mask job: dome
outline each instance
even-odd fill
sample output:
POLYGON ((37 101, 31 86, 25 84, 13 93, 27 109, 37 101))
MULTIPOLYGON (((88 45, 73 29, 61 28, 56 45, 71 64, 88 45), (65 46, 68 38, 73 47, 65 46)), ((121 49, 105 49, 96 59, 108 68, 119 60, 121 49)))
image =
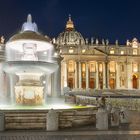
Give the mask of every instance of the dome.
POLYGON ((71 20, 71 16, 69 16, 69 20, 67 22, 65 31, 59 34, 59 37, 58 35, 56 42, 58 43, 56 44, 63 45, 81 45, 85 44, 85 41, 82 35, 80 34, 82 33, 80 33, 75 30, 73 21, 71 20))

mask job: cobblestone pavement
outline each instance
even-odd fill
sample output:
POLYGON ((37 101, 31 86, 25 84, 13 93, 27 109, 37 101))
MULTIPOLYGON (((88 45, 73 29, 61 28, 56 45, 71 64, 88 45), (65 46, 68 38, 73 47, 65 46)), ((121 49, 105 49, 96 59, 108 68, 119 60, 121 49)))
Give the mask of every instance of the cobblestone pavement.
POLYGON ((21 132, 15 131, 17 132, 8 132, 0 133, 0 140, 140 140, 140 131, 73 131, 65 132, 61 131, 53 132, 43 132, 35 131, 21 132))

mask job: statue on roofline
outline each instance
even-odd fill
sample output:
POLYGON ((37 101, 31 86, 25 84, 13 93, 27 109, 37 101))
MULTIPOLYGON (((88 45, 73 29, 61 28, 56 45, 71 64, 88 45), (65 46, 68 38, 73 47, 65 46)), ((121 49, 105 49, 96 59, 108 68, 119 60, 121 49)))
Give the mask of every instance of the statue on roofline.
POLYGON ((1 39, 0 41, 3 45, 5 40, 4 36, 1 36, 1 39))

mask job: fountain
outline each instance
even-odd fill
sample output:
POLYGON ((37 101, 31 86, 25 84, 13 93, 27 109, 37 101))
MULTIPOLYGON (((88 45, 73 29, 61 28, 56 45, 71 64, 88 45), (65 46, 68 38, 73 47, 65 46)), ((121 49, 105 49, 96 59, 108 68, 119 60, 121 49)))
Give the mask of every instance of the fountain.
POLYGON ((2 96, 6 98, 6 100, 12 104, 23 105, 43 105, 46 101, 47 97, 47 93, 52 95, 54 91, 49 91, 50 88, 55 90, 55 92, 59 91, 59 89, 55 89, 53 84, 49 84, 53 82, 49 78, 60 68, 57 60, 59 59, 54 56, 54 47, 51 43, 51 40, 46 35, 45 37, 41 34, 38 31, 36 23, 34 23, 33 24, 31 15, 29 14, 27 18, 27 22, 24 23, 20 32, 11 37, 7 43, 6 44, 6 61, 2 63, 2 69, 1 73, 3 76, 2 81, 4 86, 2 87, 1 91, 3 91, 2 96))

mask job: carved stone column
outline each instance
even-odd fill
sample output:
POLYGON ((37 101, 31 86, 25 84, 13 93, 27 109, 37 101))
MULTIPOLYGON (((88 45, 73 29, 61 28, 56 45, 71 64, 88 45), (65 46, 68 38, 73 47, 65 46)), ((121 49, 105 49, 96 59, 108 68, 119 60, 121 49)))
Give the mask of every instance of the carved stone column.
POLYGON ((81 88, 81 75, 82 77, 81 72, 81 62, 79 62, 79 88, 81 88))
POLYGON ((77 67, 77 62, 75 62, 75 88, 79 87, 76 85, 78 85, 77 82, 78 84, 77 80, 78 82, 77 77, 78 72, 77 67))
POLYGON ((108 62, 104 62, 103 65, 103 88, 108 88, 108 80, 109 76, 108 78, 109 74, 108 67, 108 62))
POLYGON ((116 89, 119 89, 120 87, 120 65, 118 61, 116 64, 116 89))
POLYGON ((96 64, 96 89, 100 88, 99 87, 99 74, 98 71, 99 73, 98 63, 97 61, 96 64))
POLYGON ((88 62, 86 62, 86 89, 90 88, 89 87, 89 71, 88 66, 88 62))
POLYGON ((132 74, 131 76, 132 70, 132 63, 128 62, 127 65, 127 70, 126 68, 127 74, 127 80, 126 78, 127 82, 127 87, 128 89, 132 89, 132 74))
POLYGON ((65 87, 69 86, 67 84, 67 75, 68 77, 67 72, 67 62, 64 62, 64 87, 65 87))

